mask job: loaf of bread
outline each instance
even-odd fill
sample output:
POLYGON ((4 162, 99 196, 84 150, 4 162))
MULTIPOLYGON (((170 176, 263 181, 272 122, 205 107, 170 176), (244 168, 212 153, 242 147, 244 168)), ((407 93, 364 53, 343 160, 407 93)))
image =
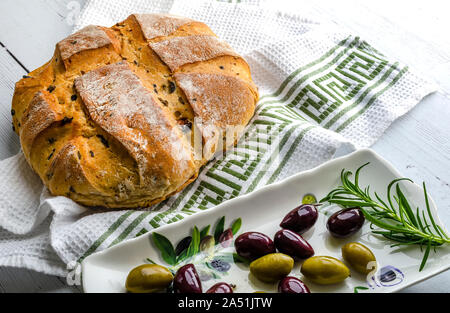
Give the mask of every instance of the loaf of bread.
POLYGON ((149 207, 180 191, 196 179, 201 168, 217 153, 234 145, 253 116, 259 92, 252 81, 249 65, 226 43, 222 41, 203 23, 177 16, 153 14, 143 15, 136 14, 110 28, 89 26, 58 43, 52 60, 26 76, 16 84, 12 107, 14 129, 20 137, 23 152, 32 169, 37 173, 54 196, 66 196, 81 204, 92 207, 123 208, 149 207), (233 134, 230 141, 230 128, 233 134))

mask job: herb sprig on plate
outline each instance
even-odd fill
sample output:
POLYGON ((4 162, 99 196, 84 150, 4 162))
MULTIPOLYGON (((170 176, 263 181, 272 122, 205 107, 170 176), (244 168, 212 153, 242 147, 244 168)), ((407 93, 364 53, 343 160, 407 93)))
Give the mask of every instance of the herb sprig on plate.
POLYGON ((425 183, 423 185, 425 198, 426 210, 413 209, 400 187, 400 182, 407 181, 412 182, 412 180, 405 178, 397 179, 391 182, 387 188, 387 200, 383 200, 375 191, 372 196, 370 189, 370 185, 363 189, 359 186, 359 178, 361 170, 371 163, 367 163, 359 168, 355 173, 354 181, 349 180, 353 173, 345 169, 341 173, 341 179, 342 185, 329 193, 321 202, 327 202, 346 207, 360 207, 365 217, 372 225, 372 233, 380 235, 397 243, 392 247, 401 246, 420 245, 422 250, 426 246, 420 268, 420 272, 424 269, 430 253, 431 249, 450 243, 450 238, 446 233, 435 221, 431 211, 425 183), (380 229, 374 229, 373 226, 377 226, 380 229))

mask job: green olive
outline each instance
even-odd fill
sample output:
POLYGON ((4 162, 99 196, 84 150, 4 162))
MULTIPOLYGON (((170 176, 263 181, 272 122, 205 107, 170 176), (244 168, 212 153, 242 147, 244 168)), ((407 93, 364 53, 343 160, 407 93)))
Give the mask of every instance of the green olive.
POLYGON ((212 256, 214 255, 215 245, 215 240, 213 236, 206 236, 200 243, 200 244, 199 248, 201 252, 203 252, 208 256, 212 256))
POLYGON ((342 254, 343 258, 353 269, 359 273, 364 274, 369 274, 373 270, 376 265, 376 259, 374 255, 370 249, 359 243, 353 242, 345 245, 342 249, 342 254))
POLYGON ((153 293, 157 292, 162 291, 169 287, 172 282, 174 277, 170 271, 166 268, 162 266, 154 264, 147 264, 134 268, 129 274, 126 281, 126 288, 129 292, 134 293, 153 293))
POLYGON ((250 271, 255 277, 264 282, 269 283, 274 283, 280 280, 286 276, 292 271, 294 264, 293 258, 287 255, 280 253, 273 253, 262 257, 254 261, 250 265, 250 271))
POLYGON ((315 283, 323 285, 327 285, 339 283, 343 281, 350 276, 350 271, 345 264, 338 260, 332 257, 324 256, 316 256, 306 260, 302 265, 301 272, 306 278, 315 283))

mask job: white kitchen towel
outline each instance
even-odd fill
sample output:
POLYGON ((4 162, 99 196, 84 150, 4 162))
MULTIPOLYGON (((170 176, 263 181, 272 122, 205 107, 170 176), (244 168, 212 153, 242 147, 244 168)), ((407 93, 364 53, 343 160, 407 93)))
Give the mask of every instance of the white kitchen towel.
POLYGON ((223 157, 210 162, 201 173, 197 181, 177 195, 148 210, 96 211, 80 206, 65 197, 52 197, 26 163, 22 154, 0 162, 0 233, 0 265, 22 267, 57 275, 64 276, 89 254, 108 248, 124 240, 138 236, 165 224, 175 222, 203 210, 212 208, 225 201, 318 165, 332 158, 340 148, 351 149, 371 146, 394 120, 412 108, 425 96, 437 89, 435 85, 404 65, 376 50, 364 40, 329 22, 327 18, 319 15, 302 0, 302 11, 291 8, 272 9, 268 2, 262 0, 240 1, 231 3, 227 1, 89 0, 77 24, 76 30, 90 23, 109 26, 133 13, 169 12, 205 22, 222 38, 230 43, 249 63, 262 97, 255 116, 238 146, 223 157))

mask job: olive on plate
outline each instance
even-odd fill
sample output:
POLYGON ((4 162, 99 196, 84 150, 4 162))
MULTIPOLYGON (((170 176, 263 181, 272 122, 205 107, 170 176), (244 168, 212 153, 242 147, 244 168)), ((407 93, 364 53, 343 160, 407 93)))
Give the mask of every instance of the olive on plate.
POLYGON ((264 256, 254 261, 250 265, 250 272, 257 278, 261 281, 268 283, 274 283, 282 279, 288 275, 292 271, 294 264, 294 259, 287 255, 280 253, 272 253, 264 256))
POLYGON ((327 256, 316 256, 306 260, 303 264, 301 268, 301 272, 306 278, 315 283, 323 285, 327 285, 340 283, 350 276, 350 271, 344 263, 335 258, 327 256))
POLYGON ((342 254, 343 258, 353 269, 359 273, 364 274, 368 274, 376 268, 376 259, 372 251, 367 247, 359 243, 353 242, 349 243, 342 247, 342 254))
POLYGON ((190 236, 188 236, 181 240, 177 245, 175 250, 176 252, 176 256, 178 256, 182 254, 190 245, 192 241, 192 237, 190 236))
POLYGON ((318 202, 316 196, 312 194, 308 194, 304 196, 302 200, 302 204, 310 204, 315 205, 313 204, 318 204, 318 202))
POLYGON ((348 208, 337 212, 331 216, 328 220, 327 224, 327 228, 334 237, 339 238, 346 238, 354 234, 360 230, 364 224, 365 220, 364 214, 362 212, 359 208, 348 208))
POLYGON ((129 274, 126 281, 126 288, 128 292, 135 293, 153 293, 163 291, 169 287, 173 280, 173 276, 171 272, 166 268, 162 266, 154 264, 145 264, 147 265, 142 265, 133 269, 129 274))
POLYGON ((231 228, 226 230, 220 235, 219 240, 219 242, 223 248, 227 248, 227 247, 231 246, 233 238, 233 233, 231 228))
POLYGON ((233 289, 232 286, 226 283, 217 283, 209 289, 206 293, 214 294, 218 294, 222 293, 225 294, 229 294, 233 293, 233 289))
POLYGON ((202 293, 202 286, 201 281, 197 272, 193 264, 189 264, 180 268, 177 272, 175 276, 173 285, 175 293, 202 293))
POLYGON ((257 232, 248 232, 239 236, 235 241, 235 246, 237 254, 242 257, 250 260, 254 260, 266 255, 276 252, 275 246, 271 238, 270 238, 264 234, 257 232))
POLYGON ((274 241, 277 250, 292 257, 297 260, 306 259, 311 258, 314 254, 314 250, 308 242, 300 235, 290 230, 282 229, 275 234, 274 241))
POLYGON ((279 293, 289 293, 293 294, 310 293, 310 291, 308 287, 299 279, 295 277, 285 277, 285 278, 281 280, 278 286, 278 289, 279 293))
POLYGON ((302 234, 312 228, 315 224, 318 218, 318 211, 315 205, 308 204, 304 204, 288 213, 283 220, 280 225, 280 227, 302 234))
POLYGON ((201 241, 199 247, 200 251, 208 256, 212 256, 214 255, 215 247, 215 240, 213 236, 205 236, 201 241))

